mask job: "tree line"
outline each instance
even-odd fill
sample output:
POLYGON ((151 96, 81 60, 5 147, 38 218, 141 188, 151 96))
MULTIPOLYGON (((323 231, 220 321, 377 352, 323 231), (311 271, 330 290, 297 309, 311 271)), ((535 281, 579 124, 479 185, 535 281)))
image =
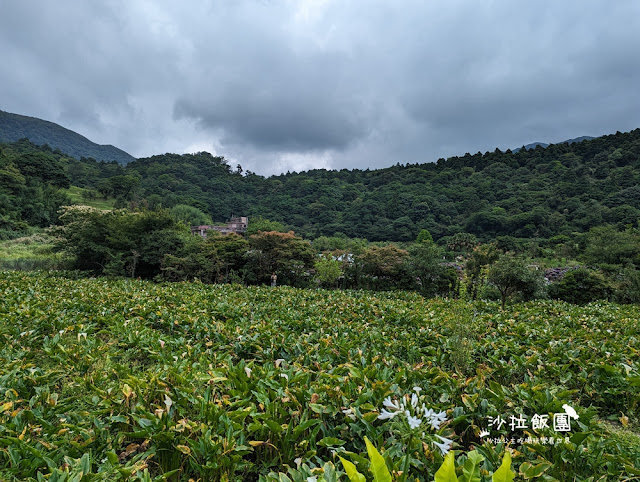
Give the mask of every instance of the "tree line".
POLYGON ((471 233, 460 234, 446 246, 436 243, 427 229, 422 231, 412 243, 372 243, 365 240, 340 236, 303 239, 279 223, 260 218, 251 221, 246 237, 209 231, 206 238, 192 235, 187 225, 166 209, 122 209, 107 211, 81 206, 71 206, 63 209, 59 225, 49 231, 56 237, 56 249, 69 255, 69 268, 86 271, 99 275, 132 277, 166 281, 198 280, 205 283, 268 284, 273 273, 277 275, 278 283, 298 287, 380 290, 415 290, 427 297, 437 296, 497 299, 504 305, 509 298, 528 299, 549 297, 580 303, 601 299, 629 302, 640 302, 640 230, 632 228, 620 233, 611 227, 597 227, 585 234, 584 247, 578 257, 582 264, 573 263, 554 279, 542 263, 504 240, 482 243, 471 233))

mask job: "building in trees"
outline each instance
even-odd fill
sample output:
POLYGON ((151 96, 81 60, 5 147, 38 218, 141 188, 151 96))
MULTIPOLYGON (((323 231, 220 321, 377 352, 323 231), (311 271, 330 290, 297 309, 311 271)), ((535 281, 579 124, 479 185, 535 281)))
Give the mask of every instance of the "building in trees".
POLYGON ((246 232, 248 225, 248 217, 236 217, 230 219, 226 225, 207 225, 191 226, 191 231, 192 235, 199 235, 205 238, 207 237, 207 231, 212 230, 225 234, 235 233, 236 234, 243 234, 246 232))

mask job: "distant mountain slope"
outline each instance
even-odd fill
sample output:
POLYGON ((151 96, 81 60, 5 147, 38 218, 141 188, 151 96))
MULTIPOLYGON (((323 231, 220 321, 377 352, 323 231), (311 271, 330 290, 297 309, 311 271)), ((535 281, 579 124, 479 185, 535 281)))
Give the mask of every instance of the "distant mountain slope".
POLYGON ((423 229, 427 229, 436 241, 443 242, 460 232, 470 233, 486 242, 505 236, 544 244, 556 236, 570 237, 600 225, 611 224, 622 230, 628 225, 636 226, 640 216, 640 128, 628 133, 618 133, 583 142, 561 143, 529 150, 467 154, 432 163, 398 165, 376 170, 333 170, 317 169, 305 172, 284 174, 267 178, 233 169, 225 160, 205 153, 183 155, 167 154, 138 159, 124 167, 125 174, 139 179, 136 195, 152 206, 160 205, 171 208, 179 203, 199 208, 215 220, 223 221, 233 216, 261 217, 284 224, 306 238, 339 235, 376 241, 413 241, 423 229))
POLYGON ((566 143, 571 144, 581 142, 587 140, 591 140, 595 139, 595 137, 587 136, 583 136, 567 140, 562 143, 566 143))
MULTIPOLYGON (((547 143, 539 142, 535 142, 525 145, 524 148, 526 150, 534 149, 538 146, 540 146, 544 148, 548 147, 550 145, 547 143)), ((513 151, 516 152, 520 150, 522 148, 518 148, 513 151)))
MULTIPOLYGON (((571 144, 581 142, 587 140, 591 140, 596 138, 588 136, 582 136, 576 138, 563 141, 557 144, 565 144, 563 143, 571 144)), ((535 149, 538 146, 545 148, 551 144, 540 142, 534 142, 523 146, 525 150, 535 149)), ((513 148, 513 152, 516 153, 522 149, 522 147, 514 149, 513 148)))
POLYGON ((75 132, 54 123, 36 118, 0 111, 0 142, 14 142, 20 139, 25 138, 38 145, 48 144, 52 148, 56 148, 76 158, 91 157, 100 161, 116 161, 121 164, 126 164, 136 159, 126 152, 111 145, 100 145, 95 143, 75 132))

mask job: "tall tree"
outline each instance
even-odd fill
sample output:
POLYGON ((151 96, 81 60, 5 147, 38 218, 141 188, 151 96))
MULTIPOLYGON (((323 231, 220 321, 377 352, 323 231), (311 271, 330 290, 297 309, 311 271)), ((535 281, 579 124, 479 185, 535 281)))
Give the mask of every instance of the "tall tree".
POLYGON ((296 286, 301 286, 305 284, 305 279, 309 269, 313 266, 314 252, 310 243, 297 236, 291 231, 284 233, 276 231, 265 231, 249 236, 249 250, 247 254, 250 265, 250 274, 254 282, 265 283, 270 279, 272 272, 277 274, 279 282, 296 286))
POLYGON ((367 288, 374 289, 390 289, 406 287, 410 282, 410 278, 408 275, 406 261, 409 256, 409 252, 396 246, 391 244, 384 246, 371 246, 365 249, 357 258, 362 270, 362 278, 367 288))
POLYGON ((442 282, 446 282, 445 277, 446 268, 442 264, 443 250, 433 242, 425 241, 426 242, 414 243, 409 249, 410 257, 406 258, 407 270, 411 277, 417 281, 418 288, 423 295, 430 297, 435 295, 443 290, 442 282))
POLYGON ((488 281, 497 288, 501 296, 501 306, 504 311, 507 298, 517 293, 533 293, 539 285, 541 275, 537 275, 536 272, 529 268, 523 259, 510 255, 504 255, 500 256, 496 262, 489 268, 488 281))

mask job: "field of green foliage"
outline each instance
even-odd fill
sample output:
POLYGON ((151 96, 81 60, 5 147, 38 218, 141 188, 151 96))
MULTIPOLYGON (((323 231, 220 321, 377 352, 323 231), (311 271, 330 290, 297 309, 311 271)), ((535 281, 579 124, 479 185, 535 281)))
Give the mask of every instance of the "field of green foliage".
POLYGON ((518 304, 501 311, 498 303, 426 300, 414 293, 378 293, 175 283, 159 284, 133 280, 82 279, 72 274, 0 272, 0 480, 91 481, 95 480, 246 481, 314 481, 363 480, 353 473, 347 478, 344 458, 369 480, 386 480, 370 471, 365 437, 382 453, 394 480, 456 480, 439 470, 449 445, 455 454, 459 480, 488 480, 506 458, 518 480, 637 480, 640 473, 640 439, 637 435, 640 392, 640 306, 593 303, 582 307, 547 301, 518 304), (574 408, 579 418, 569 418, 571 429, 560 433, 550 426, 554 413, 565 413, 564 404, 574 408), (531 429, 533 416, 549 416, 549 428, 531 429), (511 417, 527 418, 527 428, 510 428, 511 417), (475 479, 467 469, 474 464, 475 479))

